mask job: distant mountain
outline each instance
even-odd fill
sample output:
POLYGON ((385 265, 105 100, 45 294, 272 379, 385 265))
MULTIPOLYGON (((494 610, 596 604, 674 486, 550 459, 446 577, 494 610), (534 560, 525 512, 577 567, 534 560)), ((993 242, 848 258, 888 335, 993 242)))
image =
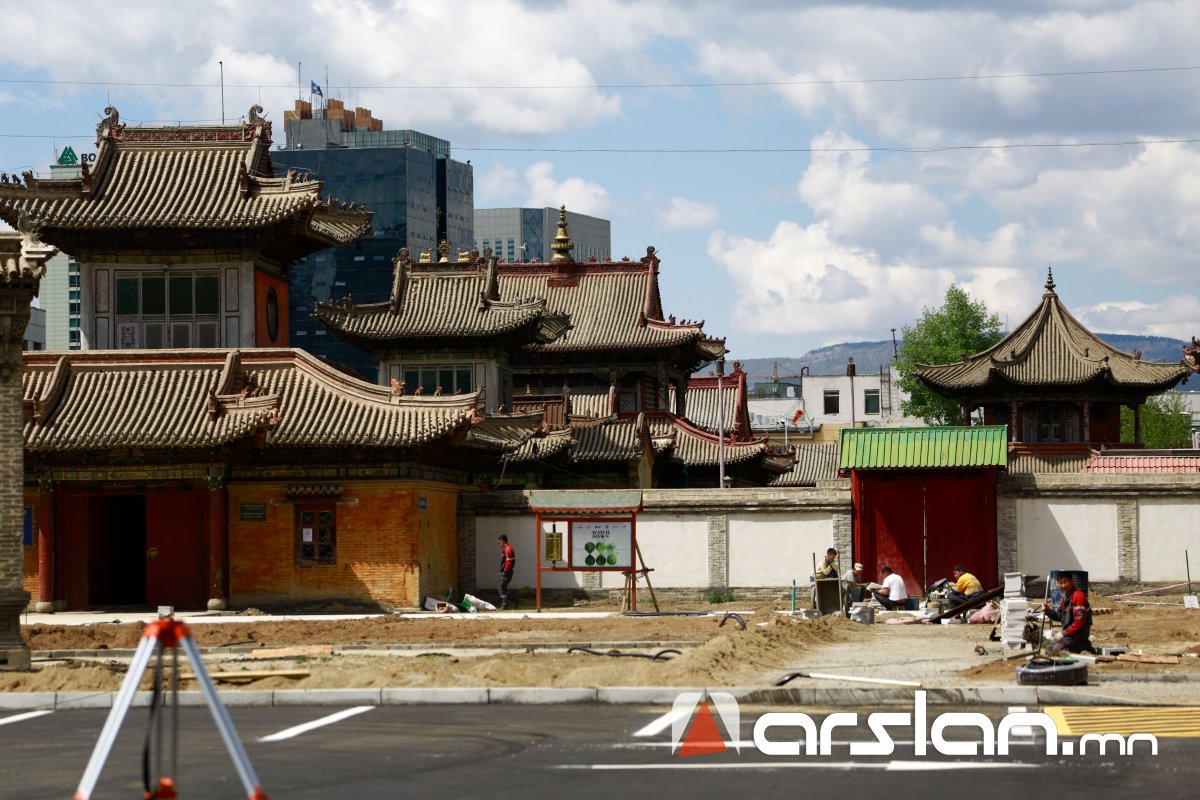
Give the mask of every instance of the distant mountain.
MULTIPOLYGON (((815 375, 844 374, 849 360, 853 358, 858 374, 876 373, 888 366, 894 357, 893 344, 889 339, 885 341, 841 343, 815 349, 798 357, 741 359, 742 369, 750 375, 750 383, 769 381, 776 363, 781 380, 798 375, 803 367, 808 367, 808 374, 815 375)), ((1166 337, 1100 333, 1096 335, 1110 345, 1125 352, 1141 351, 1143 360, 1174 363, 1179 361, 1184 341, 1166 337)))

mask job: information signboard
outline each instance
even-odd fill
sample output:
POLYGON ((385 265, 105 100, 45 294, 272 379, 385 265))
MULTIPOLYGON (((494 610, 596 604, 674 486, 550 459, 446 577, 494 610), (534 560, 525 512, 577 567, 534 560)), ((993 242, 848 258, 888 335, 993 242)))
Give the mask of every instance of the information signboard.
POLYGON ((632 522, 626 521, 572 521, 570 538, 571 556, 571 568, 576 569, 630 569, 633 563, 632 522))

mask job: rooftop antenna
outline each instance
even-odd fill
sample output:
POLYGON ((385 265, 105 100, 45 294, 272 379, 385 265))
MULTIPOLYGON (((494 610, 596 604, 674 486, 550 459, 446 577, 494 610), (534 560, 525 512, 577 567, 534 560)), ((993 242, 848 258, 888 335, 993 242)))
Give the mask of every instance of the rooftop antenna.
POLYGON ((896 328, 890 328, 893 344, 894 358, 898 358, 898 349, 896 337, 896 328))
POLYGON ((298 100, 302 99, 302 89, 301 68, 302 62, 298 60, 297 65, 297 83, 298 93, 297 98, 298 100))

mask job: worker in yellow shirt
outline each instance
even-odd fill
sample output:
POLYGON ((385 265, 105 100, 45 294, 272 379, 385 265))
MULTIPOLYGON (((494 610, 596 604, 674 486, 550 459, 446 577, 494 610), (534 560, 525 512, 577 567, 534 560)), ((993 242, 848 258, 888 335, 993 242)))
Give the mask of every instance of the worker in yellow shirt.
POLYGON ((968 572, 963 564, 957 564, 951 572, 955 582, 947 592, 947 600, 952 608, 970 600, 984 592, 983 588, 980 582, 975 576, 968 572))

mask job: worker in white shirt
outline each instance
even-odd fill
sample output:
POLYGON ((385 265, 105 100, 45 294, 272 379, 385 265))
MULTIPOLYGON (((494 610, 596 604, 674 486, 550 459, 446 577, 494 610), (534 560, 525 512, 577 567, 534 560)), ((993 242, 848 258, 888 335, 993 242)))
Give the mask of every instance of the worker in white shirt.
POLYGON ((906 604, 908 597, 904 580, 887 565, 880 570, 883 578, 881 587, 872 591, 873 597, 887 610, 892 610, 898 608, 903 608, 906 604))

